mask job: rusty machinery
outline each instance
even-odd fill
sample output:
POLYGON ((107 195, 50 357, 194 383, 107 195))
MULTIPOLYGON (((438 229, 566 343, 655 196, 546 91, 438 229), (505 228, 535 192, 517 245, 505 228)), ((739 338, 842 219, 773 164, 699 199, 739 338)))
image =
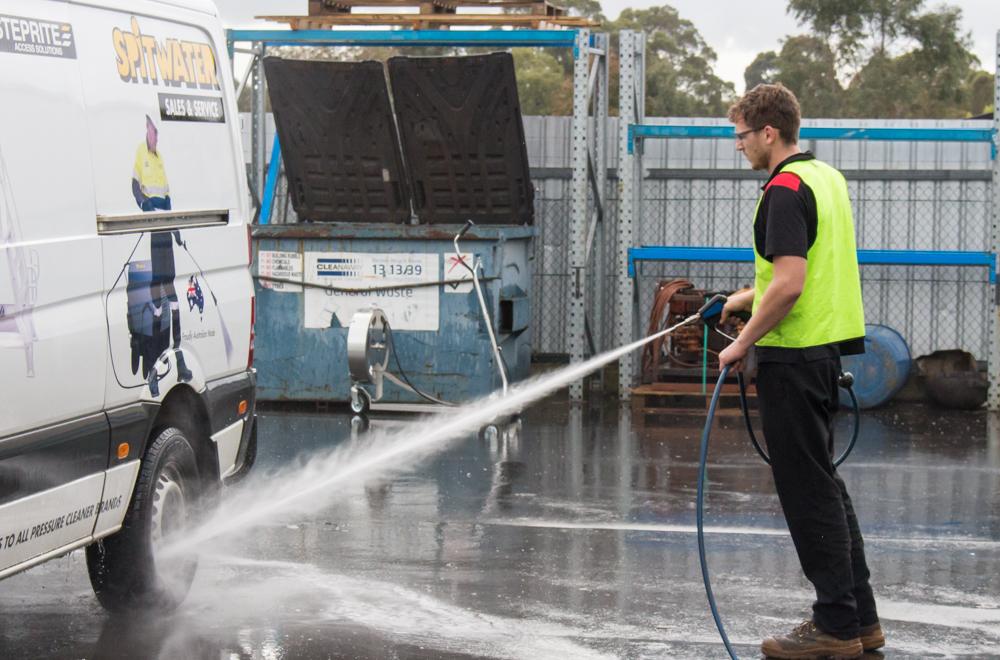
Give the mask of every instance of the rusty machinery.
MULTIPOLYGON (((670 380, 684 380, 688 377, 700 374, 706 360, 709 368, 718 369, 718 355, 730 341, 720 334, 709 330, 705 324, 683 326, 673 333, 652 342, 644 348, 642 360, 642 383, 649 383, 670 380)), ((696 313, 716 292, 697 288, 692 282, 682 279, 660 281, 656 289, 646 334, 651 335, 696 313)), ((742 330, 745 321, 741 318, 734 318, 726 333, 735 336, 742 330)))

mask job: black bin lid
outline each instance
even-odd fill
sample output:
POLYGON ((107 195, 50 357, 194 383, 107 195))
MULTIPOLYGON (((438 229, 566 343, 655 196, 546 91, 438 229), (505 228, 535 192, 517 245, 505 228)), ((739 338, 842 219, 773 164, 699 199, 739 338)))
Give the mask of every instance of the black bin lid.
POLYGON ((319 221, 390 223, 408 222, 410 215, 410 195, 402 164, 398 137, 387 90, 383 66, 378 62, 305 61, 266 57, 264 63, 272 108, 280 141, 293 208, 300 219, 319 221))
POLYGON ((388 59, 388 71, 415 211, 421 222, 426 224, 463 223, 469 219, 481 224, 532 224, 534 209, 525 138, 512 57, 508 52, 483 55, 452 57, 397 57, 388 59))

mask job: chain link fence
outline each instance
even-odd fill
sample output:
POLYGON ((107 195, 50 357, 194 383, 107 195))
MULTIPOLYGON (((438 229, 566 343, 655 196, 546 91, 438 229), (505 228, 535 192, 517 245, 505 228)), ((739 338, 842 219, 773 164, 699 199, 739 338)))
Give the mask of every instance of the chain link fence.
MULTIPOLYGON (((809 141, 800 145, 845 172, 853 204, 859 249, 990 251, 992 188, 990 150, 988 144, 809 141)), ((752 245, 752 216, 766 175, 750 171, 731 140, 674 139, 645 142, 643 204, 634 231, 636 245, 743 247, 752 245)), ((914 357, 950 347, 966 350, 982 361, 988 357, 992 287, 985 267, 892 266, 866 265, 861 268, 867 322, 888 325, 905 336, 914 357)), ((536 246, 536 272, 536 302, 540 287, 553 290, 555 281, 569 282, 569 272, 548 267, 557 263, 549 253, 563 249, 569 223, 568 179, 561 188, 561 200, 549 188, 559 176, 569 177, 566 143, 569 118, 527 117, 525 122, 534 177, 541 191, 536 221, 540 230, 536 246), (553 232, 552 221, 558 222, 563 229, 553 232)), ((728 291, 753 283, 752 263, 700 263, 643 262, 638 265, 639 319, 644 328, 658 281, 686 278, 702 289, 728 291)), ((607 192, 606 226, 595 251, 589 320, 597 351, 613 348, 615 253, 613 225, 617 203, 617 183, 614 168, 607 192)), ((535 306, 536 353, 565 353, 565 335, 547 330, 563 323, 564 308, 547 295, 544 304, 535 306)), ((849 123, 866 127, 922 128, 989 127, 989 121, 916 121, 894 122, 869 120, 849 123)), ((651 124, 729 125, 724 120, 648 119, 651 124)), ((609 130, 609 163, 616 168, 617 119, 609 130)), ((813 120, 803 125, 838 126, 848 122, 813 120)))

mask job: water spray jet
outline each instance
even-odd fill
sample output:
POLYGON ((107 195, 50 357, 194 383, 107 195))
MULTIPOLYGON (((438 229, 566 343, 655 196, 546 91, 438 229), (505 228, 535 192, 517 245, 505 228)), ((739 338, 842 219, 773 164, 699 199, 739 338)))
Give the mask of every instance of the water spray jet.
MULTIPOLYGON (((696 313, 671 327, 580 363, 567 366, 546 375, 524 381, 509 388, 506 395, 495 394, 427 417, 404 430, 368 436, 310 461, 306 468, 289 479, 267 479, 270 484, 260 488, 246 488, 239 494, 222 503, 216 512, 162 551, 163 557, 191 552, 201 545, 218 537, 235 534, 286 513, 298 513, 321 506, 332 489, 350 482, 402 471, 423 459, 446 448, 450 443, 477 431, 499 417, 512 414, 656 339, 701 319, 701 313, 696 313)), ((712 302, 721 308, 721 303, 714 298, 712 302)))

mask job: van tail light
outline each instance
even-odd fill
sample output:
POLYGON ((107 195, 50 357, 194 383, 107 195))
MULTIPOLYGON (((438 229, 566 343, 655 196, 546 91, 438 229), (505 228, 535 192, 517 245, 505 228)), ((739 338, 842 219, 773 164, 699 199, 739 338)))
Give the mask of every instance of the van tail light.
POLYGON ((255 311, 256 303, 255 296, 251 296, 250 301, 251 303, 249 345, 247 368, 249 369, 253 367, 254 359, 255 329, 255 311))

